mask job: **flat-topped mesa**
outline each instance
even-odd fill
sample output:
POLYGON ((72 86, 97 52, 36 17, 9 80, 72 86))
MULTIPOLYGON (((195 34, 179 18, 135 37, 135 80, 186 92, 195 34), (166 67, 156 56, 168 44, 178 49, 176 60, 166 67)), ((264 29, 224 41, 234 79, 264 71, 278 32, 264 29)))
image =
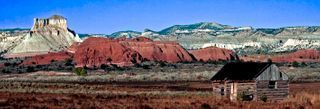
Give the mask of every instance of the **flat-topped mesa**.
POLYGON ((68 49, 73 43, 77 42, 81 42, 81 40, 77 34, 73 31, 67 27, 67 22, 65 18, 61 16, 55 15, 51 17, 46 19, 35 19, 35 21, 33 27, 30 32, 21 38, 22 39, 20 43, 19 43, 11 49, 6 53, 5 57, 21 57, 37 55, 41 54, 45 54, 49 52, 56 52, 68 50, 68 49))
POLYGON ((57 27, 62 29, 63 30, 67 30, 67 22, 66 18, 63 17, 58 15, 54 15, 49 18, 45 19, 43 19, 35 18, 34 20, 34 24, 32 30, 33 31, 37 31, 37 29, 47 27, 57 27))

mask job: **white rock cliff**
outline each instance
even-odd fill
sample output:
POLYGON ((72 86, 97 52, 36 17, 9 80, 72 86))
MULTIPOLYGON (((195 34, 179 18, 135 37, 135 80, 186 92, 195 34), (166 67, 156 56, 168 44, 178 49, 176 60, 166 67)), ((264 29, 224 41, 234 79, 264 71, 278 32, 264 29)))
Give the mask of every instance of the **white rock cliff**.
POLYGON ((9 50, 6 56, 9 57, 23 56, 27 56, 46 53, 50 52, 54 52, 58 51, 65 50, 75 42, 80 42, 81 40, 78 35, 67 27, 67 21, 64 17, 56 15, 53 16, 47 19, 37 19, 39 18, 34 19, 34 24, 30 32, 24 36, 21 42, 16 46, 13 49, 9 50))

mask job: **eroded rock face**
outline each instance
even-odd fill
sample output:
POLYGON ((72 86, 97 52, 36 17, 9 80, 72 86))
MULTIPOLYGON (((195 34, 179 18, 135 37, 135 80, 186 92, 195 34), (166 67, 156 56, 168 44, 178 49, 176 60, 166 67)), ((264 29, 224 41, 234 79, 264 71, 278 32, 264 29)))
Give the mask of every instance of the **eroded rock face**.
POLYGON ((144 61, 160 61, 173 63, 176 62, 183 62, 187 61, 189 62, 194 60, 190 54, 177 43, 171 42, 162 42, 152 41, 151 39, 140 37, 133 39, 111 39, 99 37, 90 37, 80 44, 77 48, 74 59, 78 67, 86 66, 89 67, 95 67, 93 66, 99 67, 103 64, 107 65, 114 64, 120 66, 131 66, 137 63, 144 61))
POLYGON ((17 44, 13 49, 9 50, 6 56, 6 57, 19 56, 24 57, 22 56, 27 56, 40 54, 44 54, 50 52, 56 52, 60 51, 65 50, 75 42, 80 42, 81 40, 75 32, 69 29, 68 28, 66 19, 60 16, 56 15, 53 16, 47 19, 35 19, 34 25, 30 32, 24 36, 21 42, 22 43, 17 44))
POLYGON ((49 54, 36 55, 29 58, 24 61, 21 65, 44 65, 49 64, 55 61, 64 61, 68 59, 71 59, 72 61, 73 54, 68 52, 65 52, 61 51, 63 52, 47 53, 49 54))
POLYGON ((71 53, 75 53, 76 52, 78 47, 81 43, 79 42, 75 42, 66 50, 71 53))
POLYGON ((267 55, 254 55, 241 57, 241 60, 246 61, 252 61, 259 62, 257 61, 263 62, 267 62, 268 60, 272 60, 270 61, 279 63, 292 62, 320 62, 320 51, 318 50, 310 49, 306 49, 308 50, 299 50, 295 52, 282 54, 280 55, 271 55, 273 56, 267 55))
POLYGON ((0 28, 0 54, 4 53, 13 48, 22 41, 23 36, 24 36, 29 33, 30 30, 25 29, 21 29, 17 28, 19 29, 7 29, 1 30, 0 28))
POLYGON ((140 63, 143 58, 140 54, 132 49, 121 44, 118 41, 100 37, 90 37, 80 44, 76 50, 74 59, 77 65, 75 66, 82 67, 84 66, 89 67, 99 67, 103 64, 107 65, 114 64, 120 66, 131 66, 136 63, 140 63))
POLYGON ((295 52, 284 55, 272 57, 272 61, 275 62, 295 62, 293 61, 300 62, 320 62, 320 51, 316 50, 314 50, 308 49, 310 50, 299 50, 295 52))
POLYGON ((233 51, 226 49, 214 47, 206 47, 208 48, 204 48, 197 50, 190 50, 190 52, 197 60, 198 61, 205 61, 203 62, 212 61, 229 60, 238 60, 238 57, 233 51))
POLYGON ((178 43, 174 42, 168 42, 152 41, 151 39, 143 37, 140 37, 125 41, 120 41, 121 44, 125 46, 129 47, 134 50, 138 52, 145 60, 154 61, 160 61, 172 63, 179 62, 189 62, 194 61, 194 60, 190 54, 181 46, 178 43))
POLYGON ((195 50, 191 51, 192 55, 178 44, 179 43, 173 42, 168 42, 152 41, 151 39, 143 37, 139 37, 132 39, 120 38, 122 39, 110 39, 102 37, 89 37, 81 43, 75 43, 69 48, 67 52, 49 53, 49 54, 33 56, 27 61, 22 64, 27 65, 34 64, 38 65, 49 64, 53 61, 59 61, 73 58, 71 59, 76 63, 76 67, 84 67, 95 68, 101 67, 102 64, 107 65, 116 65, 120 67, 127 66, 133 66, 134 64, 138 64, 144 61, 151 61, 175 63, 178 62, 206 61, 234 60, 238 57, 230 50, 213 47, 203 48, 205 49, 195 50))

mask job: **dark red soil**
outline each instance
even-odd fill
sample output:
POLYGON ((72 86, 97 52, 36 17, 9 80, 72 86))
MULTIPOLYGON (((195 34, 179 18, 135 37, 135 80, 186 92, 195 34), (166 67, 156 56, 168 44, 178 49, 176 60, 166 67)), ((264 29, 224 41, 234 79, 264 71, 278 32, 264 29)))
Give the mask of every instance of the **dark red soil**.
MULTIPOLYGON (((62 109, 71 108, 131 108, 140 109, 163 108, 201 108, 210 107, 215 109, 219 108, 238 109, 244 109, 248 108, 252 109, 261 108, 265 108, 282 109, 286 108, 290 109, 303 108, 316 108, 317 105, 310 103, 302 103, 295 101, 271 102, 264 103, 262 102, 233 102, 226 99, 222 98, 212 95, 195 95, 191 94, 181 95, 150 95, 146 94, 130 95, 121 95, 99 94, 66 94, 58 93, 60 94, 38 93, 20 93, 4 92, 0 92, 0 108, 64 108, 62 109)), ((295 83, 290 85, 290 96, 294 96, 298 95, 303 92, 316 94, 320 94, 318 90, 320 87, 320 83, 295 83)), ((202 87, 206 88, 208 84, 204 85, 200 82, 189 85, 191 87, 202 87)), ((146 87, 138 89, 148 89, 159 90, 152 87, 147 87, 152 85, 139 84, 146 87)), ((119 87, 118 91, 125 91, 127 90, 119 87)), ((121 86, 123 87, 132 88, 125 85, 121 86)))

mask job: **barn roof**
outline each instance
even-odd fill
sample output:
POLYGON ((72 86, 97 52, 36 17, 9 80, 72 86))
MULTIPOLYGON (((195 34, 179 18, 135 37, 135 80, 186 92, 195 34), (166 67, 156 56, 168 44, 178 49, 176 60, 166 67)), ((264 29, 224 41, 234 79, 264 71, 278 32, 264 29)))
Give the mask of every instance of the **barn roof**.
POLYGON ((267 63, 249 62, 229 62, 231 63, 227 63, 221 70, 217 72, 217 74, 212 77, 211 80, 252 80, 260 75, 265 69, 269 67, 272 63, 267 63))

